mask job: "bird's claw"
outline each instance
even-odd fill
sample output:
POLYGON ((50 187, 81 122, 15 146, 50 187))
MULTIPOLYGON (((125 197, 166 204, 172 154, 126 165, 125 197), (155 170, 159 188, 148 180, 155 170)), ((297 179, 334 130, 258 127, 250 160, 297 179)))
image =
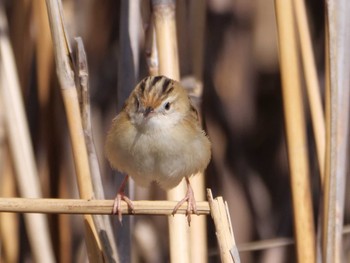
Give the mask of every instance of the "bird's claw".
POLYGON ((132 202, 123 192, 119 192, 116 196, 114 201, 112 213, 114 215, 118 215, 118 220, 119 218, 120 223, 122 223, 122 213, 121 202, 122 200, 126 202, 129 208, 133 214, 135 213, 134 206, 132 202))
POLYGON ((191 219, 191 214, 195 214, 199 215, 198 211, 197 210, 196 203, 193 192, 193 191, 189 184, 188 186, 186 196, 180 201, 177 204, 173 210, 172 215, 174 216, 177 211, 182 205, 185 202, 187 202, 186 216, 187 218, 188 224, 190 227, 191 219))

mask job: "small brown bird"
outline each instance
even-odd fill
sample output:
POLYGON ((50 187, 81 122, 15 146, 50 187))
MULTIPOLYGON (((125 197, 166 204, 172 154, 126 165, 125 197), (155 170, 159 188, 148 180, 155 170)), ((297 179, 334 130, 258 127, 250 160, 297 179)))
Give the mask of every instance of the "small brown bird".
POLYGON ((146 186, 155 180, 162 189, 170 189, 178 185, 182 179, 186 177, 187 189, 187 194, 176 206, 173 211, 173 215, 181 205, 187 201, 188 205, 186 214, 189 222, 191 212, 197 213, 194 197, 189 179, 191 175, 205 170, 211 158, 211 144, 200 125, 197 112, 193 106, 186 92, 178 82, 163 76, 151 76, 143 79, 135 88, 127 100, 122 110, 114 119, 108 134, 105 146, 106 155, 112 167, 126 174, 125 178, 116 196, 113 208, 113 213, 118 215, 121 221, 121 200, 125 200, 133 211, 133 203, 124 193, 124 187, 130 175, 139 186, 146 186))

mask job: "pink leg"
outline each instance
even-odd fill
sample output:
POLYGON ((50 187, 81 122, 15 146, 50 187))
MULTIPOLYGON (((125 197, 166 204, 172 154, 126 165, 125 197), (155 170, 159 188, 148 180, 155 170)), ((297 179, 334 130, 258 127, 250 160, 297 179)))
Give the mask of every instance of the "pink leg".
POLYGON ((121 223, 122 221, 122 215, 121 202, 122 200, 126 202, 133 213, 134 213, 134 206, 131 200, 124 194, 124 190, 129 177, 129 175, 126 175, 119 189, 114 201, 112 213, 113 214, 115 215, 118 214, 118 218, 121 223))
POLYGON ((185 197, 180 201, 178 203, 175 207, 172 213, 174 215, 181 206, 183 203, 187 201, 188 205, 187 206, 186 214, 188 222, 189 226, 190 225, 191 219, 191 214, 192 212, 198 215, 198 210, 197 212, 196 204, 192 187, 191 187, 189 179, 186 176, 187 191, 185 197))

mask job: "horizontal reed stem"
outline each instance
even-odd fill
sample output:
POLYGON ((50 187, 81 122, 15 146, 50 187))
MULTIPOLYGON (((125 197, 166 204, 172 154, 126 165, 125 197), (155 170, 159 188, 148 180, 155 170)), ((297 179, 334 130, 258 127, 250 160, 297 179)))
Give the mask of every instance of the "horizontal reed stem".
MULTIPOLYGON (((76 214, 111 214, 114 200, 94 200, 72 199, 45 199, 23 198, 0 198, 0 212, 38 213, 45 213, 76 214)), ((152 201, 144 200, 142 201, 133 201, 134 207, 135 209, 134 214, 141 215, 171 215, 178 201, 152 201)), ((203 201, 201 202, 196 202, 199 215, 209 215, 210 213, 208 202, 203 201)), ((123 200, 121 206, 123 214, 132 214, 128 208, 126 203, 123 200)), ((187 203, 185 203, 178 209, 177 214, 186 214, 187 203)))

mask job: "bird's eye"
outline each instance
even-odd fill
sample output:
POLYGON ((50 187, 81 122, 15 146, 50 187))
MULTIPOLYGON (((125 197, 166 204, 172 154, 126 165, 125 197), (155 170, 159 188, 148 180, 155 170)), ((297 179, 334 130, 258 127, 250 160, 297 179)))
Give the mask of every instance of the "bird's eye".
POLYGON ((165 110, 169 110, 170 108, 170 102, 167 102, 164 106, 165 110))

